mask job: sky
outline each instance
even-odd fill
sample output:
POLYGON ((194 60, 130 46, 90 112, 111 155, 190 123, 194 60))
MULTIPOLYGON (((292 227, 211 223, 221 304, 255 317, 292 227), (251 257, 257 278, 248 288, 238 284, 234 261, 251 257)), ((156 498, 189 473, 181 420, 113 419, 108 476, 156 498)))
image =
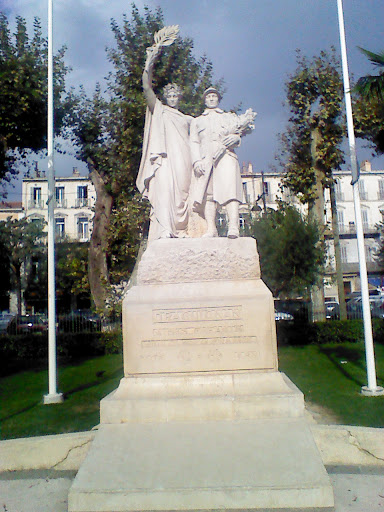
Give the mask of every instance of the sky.
MULTIPOLYGON (((213 63, 215 79, 224 78, 226 91, 221 104, 222 108, 229 109, 241 103, 244 110, 250 106, 258 113, 253 133, 243 138, 241 146, 237 151, 240 162, 251 162, 255 170, 267 171, 274 162, 274 156, 278 149, 278 134, 284 132, 289 113, 285 104, 284 83, 296 67, 295 50, 299 49, 309 58, 334 45, 339 55, 340 48, 336 0, 147 0, 135 0, 139 9, 146 5, 152 8, 162 7, 166 25, 179 25, 181 36, 193 38, 196 57, 206 54, 213 63)), ((115 45, 109 23, 112 18, 121 23, 123 13, 130 15, 132 2, 125 0, 54 0, 54 47, 67 46, 66 62, 73 68, 66 83, 77 88, 82 84, 90 95, 98 82, 102 82, 110 68, 104 48, 115 45)), ((358 49, 358 45, 377 53, 384 50, 383 38, 384 0, 344 0, 344 11, 349 67, 351 79, 376 71, 367 59, 358 49)), ((5 12, 12 24, 17 16, 25 17, 31 28, 34 16, 40 17, 44 28, 47 24, 47 0, 0 0, 0 11, 5 12)), ((86 175, 86 167, 69 155, 57 155, 55 159, 56 176, 70 175, 75 165, 86 175)), ((358 144, 358 160, 371 159, 373 169, 384 169, 384 157, 372 158, 372 151, 358 144)), ((16 184, 16 189, 9 189, 9 200, 18 200, 20 185, 16 184)), ((46 165, 44 158, 39 165, 42 171, 46 165)), ((349 156, 347 152, 345 169, 349 167, 349 156)))

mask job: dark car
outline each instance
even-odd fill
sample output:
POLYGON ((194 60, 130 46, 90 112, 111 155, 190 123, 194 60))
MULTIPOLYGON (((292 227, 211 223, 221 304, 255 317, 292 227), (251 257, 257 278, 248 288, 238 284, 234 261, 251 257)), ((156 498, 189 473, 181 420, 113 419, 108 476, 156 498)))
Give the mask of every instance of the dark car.
POLYGON ((46 322, 42 316, 36 315, 16 315, 9 323, 7 327, 7 334, 41 333, 47 332, 48 326, 46 322))

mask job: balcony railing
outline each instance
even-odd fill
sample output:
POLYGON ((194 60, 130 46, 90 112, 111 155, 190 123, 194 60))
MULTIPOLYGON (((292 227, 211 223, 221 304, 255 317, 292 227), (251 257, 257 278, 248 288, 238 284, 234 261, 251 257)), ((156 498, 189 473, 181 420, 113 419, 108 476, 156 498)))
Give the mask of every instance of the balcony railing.
POLYGON ((45 204, 41 199, 39 200, 33 200, 33 199, 28 201, 28 209, 34 209, 32 208, 39 209, 43 209, 45 204))
MULTIPOLYGON (((338 225, 340 234, 356 233, 356 227, 354 223, 352 223, 348 225, 340 224, 338 225)), ((365 223, 363 223, 363 232, 366 233, 377 233, 379 230, 377 226, 378 225, 372 225, 365 223)))
POLYGON ((61 200, 56 200, 55 203, 55 208, 67 208, 67 200, 65 199, 61 200))
POLYGON ((360 191, 359 193, 360 197, 360 200, 365 201, 369 200, 368 199, 368 193, 364 191, 360 191))
POLYGON ((75 204, 75 206, 76 208, 89 207, 90 203, 88 198, 77 198, 75 204))

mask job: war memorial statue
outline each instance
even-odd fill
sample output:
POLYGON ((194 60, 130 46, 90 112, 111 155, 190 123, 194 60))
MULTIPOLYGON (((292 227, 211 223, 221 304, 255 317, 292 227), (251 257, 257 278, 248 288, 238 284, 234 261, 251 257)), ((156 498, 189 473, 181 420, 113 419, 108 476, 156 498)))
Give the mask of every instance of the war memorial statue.
POLYGON ((173 42, 179 31, 175 26, 163 28, 155 37, 155 44, 147 49, 147 56, 142 79, 143 88, 147 103, 147 110, 144 131, 142 157, 137 182, 138 190, 151 202, 149 241, 161 238, 178 238, 192 235, 188 231, 188 216, 192 208, 206 220, 207 226, 205 237, 217 237, 216 216, 217 205, 226 206, 228 218, 228 238, 235 238, 239 237, 239 205, 242 201, 242 187, 239 163, 234 150, 240 143, 241 137, 253 129, 256 113, 249 109, 242 115, 227 113, 218 107, 221 96, 217 89, 210 87, 204 92, 205 111, 195 119, 182 113, 177 109, 182 92, 177 84, 169 84, 164 88, 165 106, 156 97, 152 88, 152 77, 154 64, 163 46, 167 46, 173 42), (195 186, 191 191, 192 171, 196 177, 195 186))
POLYGON ((211 87, 205 93, 206 111, 193 120, 176 109, 179 92, 174 86, 166 88, 166 106, 156 98, 151 86, 151 74, 160 46, 172 43, 176 27, 167 27, 155 35, 155 44, 147 53, 143 84, 148 103, 142 159, 137 185, 152 204, 150 242, 137 263, 137 273, 123 300, 122 315, 124 374, 118 388, 100 401, 100 423, 93 442, 70 490, 68 512, 113 512, 274 511, 278 510, 330 512, 334 506, 332 487, 305 416, 303 393, 279 370, 273 296, 261 278, 256 242, 252 237, 238 237, 238 206, 242 198, 239 166, 234 150, 243 134, 252 129, 255 114, 250 110, 241 116, 218 109, 220 93, 211 87), (208 226, 206 236, 184 236, 188 225, 188 215, 204 215, 208 226), (214 223, 217 205, 226 207, 229 219, 228 237, 218 237, 214 223))

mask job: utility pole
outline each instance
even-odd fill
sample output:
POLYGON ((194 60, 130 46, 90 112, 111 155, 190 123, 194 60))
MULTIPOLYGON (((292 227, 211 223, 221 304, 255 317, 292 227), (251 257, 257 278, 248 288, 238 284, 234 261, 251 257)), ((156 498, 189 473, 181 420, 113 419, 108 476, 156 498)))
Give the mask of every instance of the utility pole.
POLYGON ((47 138, 48 160, 48 199, 47 203, 48 207, 48 361, 49 383, 49 393, 44 396, 43 404, 55 404, 63 402, 63 394, 57 392, 57 367, 56 344, 56 301, 55 278, 55 227, 54 214, 55 192, 54 151, 54 116, 53 91, 53 0, 48 0, 48 117, 47 138))
POLYGON ((354 199, 355 214, 357 238, 362 299, 366 358, 368 386, 363 386, 361 391, 364 396, 376 396, 384 394, 384 389, 377 385, 375 365, 375 360, 373 344, 371 315, 369 301, 368 280, 365 256, 364 239, 360 201, 358 186, 359 176, 359 171, 357 162, 351 98, 346 47, 343 10, 342 0, 337 0, 342 63, 344 88, 347 122, 348 135, 351 163, 353 195, 354 199))

